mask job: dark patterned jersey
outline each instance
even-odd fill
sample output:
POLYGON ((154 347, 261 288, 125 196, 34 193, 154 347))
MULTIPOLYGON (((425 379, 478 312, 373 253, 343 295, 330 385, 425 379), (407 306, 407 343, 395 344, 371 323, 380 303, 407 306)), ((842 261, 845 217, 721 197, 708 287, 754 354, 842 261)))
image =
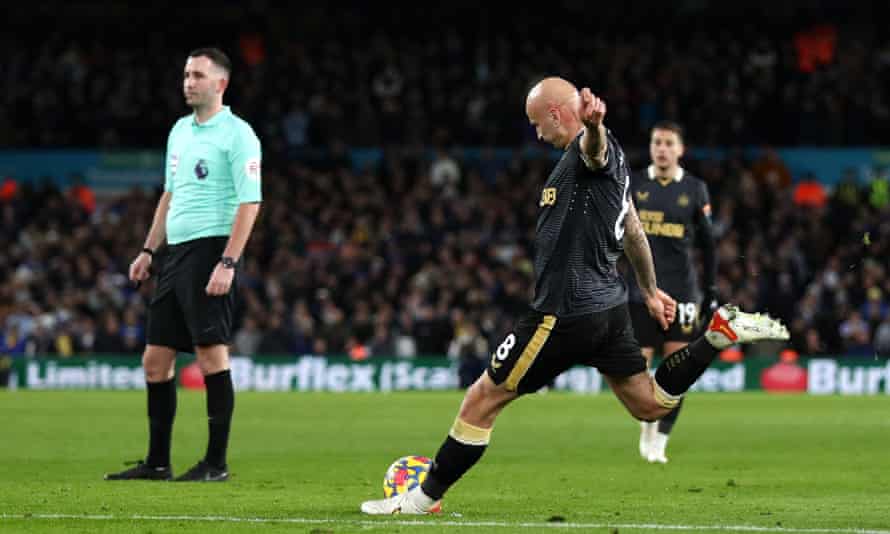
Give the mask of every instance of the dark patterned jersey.
MULTIPOLYGON (((632 197, 639 217, 650 244, 656 271, 657 286, 681 303, 698 301, 699 295, 696 270, 693 258, 693 247, 697 232, 704 231, 705 219, 710 217, 710 202, 707 187, 703 181, 681 170, 675 179, 655 178, 653 166, 633 174, 631 182, 632 197)), ((635 280, 629 280, 630 300, 643 301, 635 280)))
POLYGON ((623 253, 624 218, 630 206, 630 176, 622 148, 611 133, 607 132, 607 165, 601 169, 591 171, 583 161, 580 146, 580 135, 569 145, 542 188, 536 229, 534 267, 536 279, 535 292, 532 306, 535 310, 560 316, 574 316, 608 309, 627 301, 626 285, 616 268, 616 262, 623 253))

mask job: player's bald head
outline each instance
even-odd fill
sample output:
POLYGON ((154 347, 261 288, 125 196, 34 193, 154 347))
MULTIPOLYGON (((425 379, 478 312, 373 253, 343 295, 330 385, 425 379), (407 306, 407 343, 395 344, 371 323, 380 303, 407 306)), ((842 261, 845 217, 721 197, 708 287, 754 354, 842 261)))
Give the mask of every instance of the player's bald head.
POLYGON ((567 103, 578 95, 578 89, 570 82, 560 77, 548 77, 535 84, 529 92, 527 96, 526 105, 526 113, 531 117, 549 109, 551 107, 567 103))
POLYGON ((526 111, 530 124, 535 128, 538 139, 546 142, 558 148, 566 148, 581 127, 579 116, 580 99, 577 89, 571 82, 559 77, 548 77, 535 84, 528 93, 526 101, 526 111))

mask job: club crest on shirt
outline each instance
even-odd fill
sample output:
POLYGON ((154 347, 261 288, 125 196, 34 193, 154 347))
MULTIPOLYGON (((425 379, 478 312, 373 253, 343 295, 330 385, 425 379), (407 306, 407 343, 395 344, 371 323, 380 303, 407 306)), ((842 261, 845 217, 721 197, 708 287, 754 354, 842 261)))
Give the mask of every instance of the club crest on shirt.
POLYGON ((542 189, 542 194, 541 199, 539 205, 540 207, 549 206, 555 205, 556 201, 556 195, 557 189, 552 187, 542 189))
POLYGON ((648 201, 650 193, 647 190, 646 192, 642 191, 637 191, 636 193, 636 197, 639 202, 644 202, 648 201))
POLYGON ((690 201, 689 197, 685 194, 681 194, 678 198, 677 203, 680 207, 684 207, 688 206, 690 201))
POLYGON ((194 170, 196 176, 199 180, 203 180, 208 176, 209 172, 208 166, 206 160, 203 159, 199 159, 196 164, 194 170))

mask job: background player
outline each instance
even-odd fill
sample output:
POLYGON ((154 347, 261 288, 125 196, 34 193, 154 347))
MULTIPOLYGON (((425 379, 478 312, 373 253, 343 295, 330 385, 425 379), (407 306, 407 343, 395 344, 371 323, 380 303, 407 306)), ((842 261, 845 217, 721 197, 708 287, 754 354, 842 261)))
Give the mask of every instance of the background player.
MULTIPOLYGON (((658 122, 652 129, 650 143, 651 164, 643 171, 633 174, 631 182, 632 194, 643 229, 649 240, 659 285, 677 301, 677 320, 665 331, 650 317, 638 286, 632 279, 628 281, 630 308, 634 331, 649 366, 655 352, 665 355, 681 350, 697 335, 702 310, 707 317, 717 308, 717 293, 715 284, 717 263, 711 221, 711 208, 707 186, 703 181, 689 174, 678 163, 684 152, 683 130, 676 122, 658 122), (699 292, 693 252, 693 241, 697 241, 702 252, 704 294, 699 292)), ((651 462, 667 463, 665 450, 669 436, 682 406, 682 400, 676 408, 657 422, 642 422, 639 449, 641 456, 651 462)))
POLYGON ((209 437, 206 456, 176 481, 223 481, 229 479, 226 456, 235 395, 229 367, 228 343, 231 337, 238 277, 236 268, 257 216, 261 199, 260 173, 261 145, 252 128, 221 103, 232 67, 227 55, 216 49, 208 48, 191 51, 185 65, 183 87, 186 102, 195 111, 175 123, 168 138, 165 186, 143 249, 130 266, 130 278, 134 281, 146 280, 155 250, 166 240, 168 251, 149 310, 146 347, 143 357, 147 386, 150 431, 148 456, 131 469, 104 476, 108 480, 146 479, 171 480, 170 453, 172 427, 176 409, 175 360, 177 351, 194 352, 206 384, 209 437))
POLYGON ((615 265, 624 250, 633 267, 650 313, 666 329, 675 316, 675 302, 658 288, 648 243, 629 197, 630 177, 622 148, 602 124, 607 107, 586 88, 579 93, 572 84, 560 78, 548 78, 535 85, 527 96, 526 113, 539 138, 565 151, 542 189, 535 241, 535 294, 531 309, 493 354, 487 370, 467 391, 457 417, 422 486, 391 498, 364 502, 360 508, 367 514, 428 513, 445 492, 480 459, 488 444, 495 419, 504 407, 522 394, 534 392, 573 365, 582 364, 598 367, 613 391, 634 417, 653 421, 668 413, 721 350, 736 341, 745 342, 765 338, 788 338, 787 331, 781 324, 763 316, 742 313, 727 306, 717 310, 705 336, 664 360, 652 379, 633 334, 627 309, 625 285, 615 265))

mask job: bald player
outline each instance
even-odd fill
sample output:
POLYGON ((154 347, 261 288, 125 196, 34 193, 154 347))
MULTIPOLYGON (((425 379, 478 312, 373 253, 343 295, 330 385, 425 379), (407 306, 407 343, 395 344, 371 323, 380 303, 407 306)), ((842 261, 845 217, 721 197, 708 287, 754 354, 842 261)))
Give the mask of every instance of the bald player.
POLYGON ((360 509, 367 514, 424 514, 438 509, 438 502, 448 489, 480 459, 488 444, 497 415, 518 396, 536 391, 573 365, 596 366, 633 417, 650 422, 667 414, 718 354, 719 350, 737 342, 788 338, 787 329, 777 321, 725 306, 717 309, 704 336, 681 351, 667 356, 652 379, 630 325, 625 284, 614 265, 623 252, 629 258, 649 312, 665 330, 674 319, 676 302, 656 287, 656 277, 648 242, 629 196, 630 177, 622 148, 603 124, 607 105, 585 88, 580 91, 562 78, 546 78, 533 87, 527 97, 526 114, 540 139, 564 151, 561 158, 541 188, 535 243, 535 292, 531 307, 492 355, 487 370, 467 391, 458 414, 423 484, 403 494, 386 499, 364 502, 360 509))

